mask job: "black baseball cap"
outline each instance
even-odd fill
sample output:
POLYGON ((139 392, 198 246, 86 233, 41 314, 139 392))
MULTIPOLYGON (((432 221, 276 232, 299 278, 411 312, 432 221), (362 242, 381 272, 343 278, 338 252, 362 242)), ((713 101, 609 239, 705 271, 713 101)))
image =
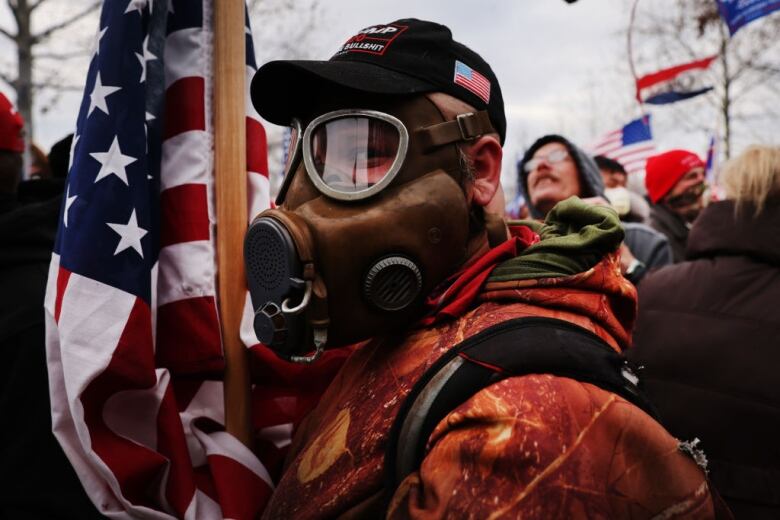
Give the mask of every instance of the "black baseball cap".
POLYGON ((505 138, 506 128, 503 100, 499 84, 490 66, 476 53, 464 45, 452 39, 451 31, 445 26, 431 22, 409 18, 365 28, 347 40, 328 61, 297 60, 283 60, 266 63, 256 72, 251 85, 251 100, 262 118, 276 124, 287 125, 304 104, 312 102, 320 94, 338 89, 374 94, 403 95, 433 92, 443 92, 463 101, 479 110, 487 110, 492 124, 503 143, 505 138))

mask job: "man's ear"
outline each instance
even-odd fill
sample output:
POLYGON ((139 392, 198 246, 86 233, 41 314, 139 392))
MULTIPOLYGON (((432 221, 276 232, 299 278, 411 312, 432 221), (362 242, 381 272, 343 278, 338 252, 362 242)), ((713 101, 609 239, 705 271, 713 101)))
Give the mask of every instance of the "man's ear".
POLYGON ((496 136, 488 135, 479 138, 466 150, 474 168, 475 179, 471 188, 473 202, 480 206, 485 206, 490 203, 499 188, 503 150, 496 136))

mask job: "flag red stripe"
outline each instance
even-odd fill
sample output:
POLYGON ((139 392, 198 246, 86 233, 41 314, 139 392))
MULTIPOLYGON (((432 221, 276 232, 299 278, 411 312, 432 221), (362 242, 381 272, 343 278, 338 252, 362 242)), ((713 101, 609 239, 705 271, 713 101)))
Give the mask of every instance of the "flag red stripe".
POLYGON ((208 464, 204 464, 204 465, 192 468, 197 489, 207 496, 215 502, 219 503, 219 497, 215 488, 213 477, 208 464))
POLYGON ((185 184, 170 188, 162 192, 160 198, 161 211, 160 226, 160 247, 191 241, 206 240, 210 239, 210 225, 207 207, 207 189, 205 185, 199 184, 185 184))
POLYGON ((179 518, 183 518, 195 492, 196 487, 192 470, 192 464, 177 407, 178 405, 171 385, 169 383, 158 413, 157 422, 158 452, 164 456, 171 462, 171 466, 166 489, 166 498, 176 512, 179 518))
POLYGON ((56 286, 55 313, 55 321, 58 322, 60 317, 64 295, 71 272, 60 266, 58 272, 56 286))
POLYGON ((622 162, 624 168, 629 169, 639 169, 644 168, 647 161, 648 157, 642 157, 640 158, 631 160, 631 161, 622 162))
POLYGON ((164 456, 114 433, 105 423, 103 412, 107 400, 118 392, 151 388, 155 383, 154 359, 151 332, 151 319, 150 308, 138 297, 134 305, 109 365, 86 388, 81 396, 85 422, 90 432, 91 447, 112 471, 122 490, 123 496, 133 504, 156 508, 157 499, 151 491, 150 483, 159 481, 168 465, 164 456))
POLYGON ((649 157, 655 150, 655 146, 651 144, 643 147, 639 147, 622 151, 613 155, 613 158, 630 158, 638 156, 649 157))
POLYGON ((682 72, 693 69, 706 69, 717 56, 717 54, 703 59, 657 71, 657 72, 645 75, 639 78, 636 83, 638 91, 666 80, 672 79, 682 72))
POLYGON ((221 455, 210 455, 208 459, 210 468, 224 517, 239 520, 251 520, 256 518, 268 500, 272 491, 268 484, 253 472, 237 461, 221 455))
POLYGON ((205 130, 205 80, 201 77, 187 77, 176 81, 167 88, 165 98, 165 121, 164 140, 184 132, 196 130, 205 130))
POLYGON ((477 80, 471 80, 466 77, 458 75, 456 83, 458 82, 472 87, 486 93, 489 92, 490 87, 490 83, 477 80))
POLYGON ((247 116, 246 121, 247 157, 247 167, 248 171, 262 174, 268 176, 267 154, 265 152, 267 145, 266 133, 260 122, 247 116))
POLYGON ((222 355, 217 311, 213 295, 180 300, 165 304, 158 308, 157 323, 157 350, 156 354, 158 366, 165 367, 177 374, 189 374, 220 373, 224 368, 224 359, 222 355))
POLYGON ((173 378, 170 386, 174 394, 176 404, 178 412, 184 411, 190 404, 200 388, 203 382, 199 379, 185 378, 173 378))
POLYGON ((613 152, 622 148, 622 142, 620 142, 609 145, 598 146, 592 150, 592 155, 608 155, 613 152))
POLYGON ((488 83, 487 87, 482 83, 471 81, 460 75, 455 77, 455 83, 463 86, 473 92, 481 98, 487 102, 489 98, 489 94, 490 90, 488 83))

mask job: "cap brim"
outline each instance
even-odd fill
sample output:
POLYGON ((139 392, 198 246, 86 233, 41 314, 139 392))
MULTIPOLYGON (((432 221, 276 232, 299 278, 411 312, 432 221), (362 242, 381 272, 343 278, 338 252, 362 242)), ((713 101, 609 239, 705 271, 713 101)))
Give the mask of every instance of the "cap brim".
POLYGON ((255 108, 263 118, 275 124, 286 125, 297 115, 304 105, 314 102, 316 97, 327 87, 340 87, 366 93, 398 95, 426 92, 436 90, 432 84, 410 76, 369 63, 354 61, 275 61, 264 64, 256 73, 251 83, 251 99, 255 108))

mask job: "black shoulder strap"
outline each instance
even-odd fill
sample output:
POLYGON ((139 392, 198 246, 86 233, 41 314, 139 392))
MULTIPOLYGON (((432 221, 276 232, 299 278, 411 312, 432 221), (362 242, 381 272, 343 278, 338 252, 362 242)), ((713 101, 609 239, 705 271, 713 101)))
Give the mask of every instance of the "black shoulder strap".
POLYGON ((391 494, 406 476, 416 470, 424 458, 426 444, 434 428, 444 417, 479 391, 507 377, 531 374, 551 374, 590 383, 621 396, 657 419, 657 414, 637 386, 637 379, 624 357, 591 332, 565 321, 548 318, 519 318, 498 324, 475 335, 449 350, 430 367, 415 385, 402 405, 391 429, 385 459, 386 490, 391 494))

